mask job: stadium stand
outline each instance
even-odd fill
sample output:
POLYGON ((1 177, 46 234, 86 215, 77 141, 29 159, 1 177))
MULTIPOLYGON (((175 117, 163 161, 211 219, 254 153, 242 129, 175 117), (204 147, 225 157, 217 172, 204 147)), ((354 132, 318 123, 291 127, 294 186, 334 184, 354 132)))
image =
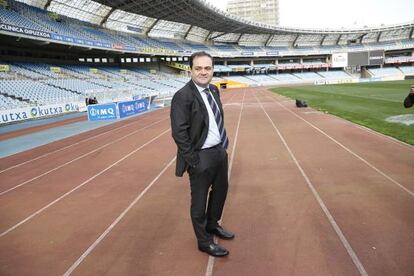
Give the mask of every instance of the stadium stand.
POLYGON ((318 72, 318 74, 327 79, 352 79, 353 77, 345 72, 343 71, 322 71, 318 72))
POLYGON ((302 73, 294 73, 294 75, 300 79, 307 80, 318 80, 323 78, 323 77, 314 72, 304 72, 302 73))
MULTIPOLYGON (((301 53, 311 51, 342 50, 340 46, 355 50, 361 50, 379 46, 388 49, 398 48, 396 41, 406 42, 410 40, 410 26, 400 27, 395 32, 395 27, 391 31, 386 28, 382 31, 373 30, 364 36, 363 44, 348 45, 349 41, 356 40, 360 35, 357 30, 355 34, 332 34, 316 33, 308 34, 304 33, 294 34, 287 31, 270 36, 261 34, 245 34, 237 38, 238 46, 231 45, 215 44, 207 45, 190 41, 175 41, 166 38, 154 39, 147 36, 132 35, 127 33, 106 29, 90 23, 61 15, 56 18, 52 17, 48 11, 22 3, 9 0, 9 9, 0 8, 0 18, 2 22, 13 25, 60 35, 71 41, 78 39, 97 42, 97 44, 122 44, 124 48, 137 50, 150 47, 175 51, 195 51, 202 50, 217 53, 248 53, 272 51, 281 51, 301 53), (382 39, 374 43, 380 33, 382 39)), ((163 22, 163 27, 170 28, 175 25, 163 22)), ((220 35, 221 43, 226 36, 220 35)), ((236 39, 230 35, 230 39, 236 39)), ((367 30, 359 30, 362 32, 367 30)))
POLYGON ((185 2, 188 9, 179 11, 174 9, 186 0, 166 1, 164 7, 152 6, 147 7, 128 5, 122 10, 110 6, 110 2, 103 6, 102 1, 80 0, 73 1, 7 0, 6 5, 0 6, 0 34, 3 38, 0 59, 0 108, 4 110, 62 102, 83 102, 86 96, 97 96, 101 102, 115 99, 117 93, 124 98, 140 95, 156 95, 169 97, 188 80, 188 73, 181 66, 188 65, 188 56, 195 51, 207 51, 215 57, 215 81, 221 83, 232 82, 247 85, 279 85, 303 83, 328 83, 332 81, 351 80, 356 81, 360 78, 370 78, 375 79, 410 76, 414 76, 414 24, 410 23, 376 28, 366 28, 347 30, 304 30, 270 26, 247 21, 218 10, 202 1, 185 2), (332 55, 339 53, 367 52, 378 50, 383 54, 383 64, 333 67, 332 55), (166 9, 171 15, 160 18, 156 16, 166 9), (176 67, 167 65, 165 61, 174 61, 176 67), (199 15, 203 15, 204 21, 194 20, 199 15), (64 52, 65 59, 59 57, 64 52))
POLYGON ((401 70, 403 74, 409 76, 414 76, 414 66, 400 66, 399 68, 400 72, 401 70))
POLYGON ((369 71, 373 76, 378 77, 394 76, 403 75, 403 72, 402 72, 396 68, 392 67, 394 68, 373 68, 369 69, 369 71))
POLYGON ((250 79, 257 83, 259 83, 263 85, 269 85, 276 84, 278 81, 275 79, 267 75, 253 75, 249 76, 246 76, 246 78, 250 79))
POLYGON ((299 78, 294 75, 292 75, 287 73, 283 73, 281 74, 270 74, 270 76, 282 82, 289 83, 296 83, 300 81, 299 78))

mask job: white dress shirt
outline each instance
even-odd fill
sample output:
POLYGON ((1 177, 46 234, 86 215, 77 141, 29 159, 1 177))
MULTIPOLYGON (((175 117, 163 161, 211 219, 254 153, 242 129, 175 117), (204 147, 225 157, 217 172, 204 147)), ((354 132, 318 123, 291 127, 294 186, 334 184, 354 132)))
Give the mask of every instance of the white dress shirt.
MULTIPOLYGON (((209 128, 207 137, 202 147, 202 149, 209 148, 217 145, 221 143, 221 139, 219 131, 213 112, 209 103, 207 97, 206 93, 202 91, 206 88, 204 88, 199 86, 195 83, 194 83, 198 90, 204 102, 206 108, 208 112, 209 120, 209 128)), ((212 97, 214 101, 215 101, 214 97, 212 97)))

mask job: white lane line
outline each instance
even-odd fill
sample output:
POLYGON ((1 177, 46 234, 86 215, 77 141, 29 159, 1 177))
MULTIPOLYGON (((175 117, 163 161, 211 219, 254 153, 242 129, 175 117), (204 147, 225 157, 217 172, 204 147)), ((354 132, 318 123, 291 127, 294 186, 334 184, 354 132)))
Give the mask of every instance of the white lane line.
POLYGON ((381 175, 396 185, 404 191, 408 193, 410 195, 414 197, 414 192, 410 190, 379 169, 359 155, 338 141, 334 138, 330 136, 322 130, 297 114, 278 102, 274 100, 274 101, 284 109, 286 110, 310 126, 328 138, 341 147, 349 153, 361 161, 381 175))
POLYGON ((7 193, 27 184, 37 179, 57 170, 76 161, 93 153, 111 145, 115 143, 125 139, 130 136, 135 134, 138 132, 150 127, 163 121, 167 119, 168 118, 165 118, 150 124, 142 128, 136 130, 128 134, 101 146, 80 156, 56 167, 39 175, 34 177, 19 184, 7 190, 0 192, 0 196, 1 196, 7 193))
POLYGON ((12 166, 2 170, 0 170, 0 174, 9 170, 23 165, 32 162, 50 155, 64 150, 76 145, 89 141, 89 140, 97 138, 101 136, 117 130, 128 126, 132 124, 137 123, 137 121, 133 121, 131 122, 126 124, 122 126, 112 129, 109 130, 99 134, 80 141, 66 146, 62 148, 56 150, 39 156, 37 157, 12 166))
MULTIPOLYGON (((383 138, 388 139, 388 141, 403 147, 409 150, 414 151, 414 146, 399 140, 395 138, 379 132, 377 132, 369 128, 355 123, 334 115, 330 114, 324 114, 327 116, 331 116, 335 118, 343 121, 353 126, 354 127, 364 130, 372 134, 383 138)), ((277 94, 274 94, 271 90, 270 93, 272 93, 272 97, 276 98, 277 97, 281 95, 277 94)), ((291 99, 291 100, 280 101, 284 103, 287 102, 295 103, 293 102, 295 101, 291 99)), ((263 92, 269 92, 268 90, 263 92)))
MULTIPOLYGON (((262 104, 261 108, 266 115, 274 129, 278 135, 285 147, 289 153, 292 159, 301 173, 313 194, 319 205, 325 214, 329 221, 342 243, 361 275, 368 275, 364 267, 353 249, 342 232, 340 228, 333 217, 323 201, 305 172, 297 160, 283 136, 275 125, 273 121, 268 114, 262 104)), ((260 103, 259 99, 255 96, 258 102, 260 103)))
MULTIPOLYGON (((173 162, 175 161, 176 157, 174 157, 159 174, 141 193, 121 214, 100 236, 72 265, 63 275, 66 276, 70 275, 82 262, 96 247, 109 233, 119 222, 127 213, 142 197, 151 187, 162 175, 173 162)), ((229 164, 232 164, 232 160, 231 158, 231 163, 229 164)), ((233 157, 233 152, 232 154, 232 159, 233 157)))
POLYGON ((125 156, 112 164, 103 170, 91 177, 82 183, 71 190, 67 192, 53 201, 32 214, 21 221, 0 234, 0 238, 17 228, 45 210, 63 199, 74 192, 90 182, 97 177, 101 175, 124 160, 143 148, 165 134, 171 130, 167 129, 160 134, 150 140, 125 156))
MULTIPOLYGON (((241 118, 243 110, 243 105, 245 96, 245 92, 244 91, 241 108, 239 115, 236 131, 236 134, 234 140, 230 162, 229 166, 228 175, 229 180, 230 182, 232 167, 235 154, 238 137, 241 118)), ((211 276, 213 273, 213 269, 214 265, 215 257, 211 256, 209 256, 208 262, 205 275, 207 276, 211 276)), ((224 209, 223 212, 221 220, 222 222, 224 215, 224 209)), ((217 240, 215 237, 215 242, 217 242, 217 240)))
POLYGON ((2 170, 0 172, 1 173, 5 172, 9 170, 23 165, 37 160, 50 155, 64 150, 76 145, 89 141, 89 140, 97 138, 103 135, 111 132, 125 127, 135 122, 131 122, 127 124, 114 129, 111 129, 102 133, 99 134, 80 141, 66 146, 51 152, 41 155, 37 157, 12 166, 2 170))
POLYGON ((344 122, 349 124, 353 126, 354 127, 364 130, 374 135, 385 139, 389 142, 396 144, 409 150, 414 151, 414 146, 399 140, 398 140, 395 138, 379 132, 377 132, 367 127, 360 125, 357 124, 339 117, 337 117, 331 114, 327 114, 327 115, 332 116, 340 120, 343 120, 344 122))
POLYGON ((66 276, 70 275, 83 261, 99 244, 111 231, 125 216, 129 211, 146 193, 156 182, 173 163, 177 157, 174 157, 150 183, 129 205, 112 223, 89 247, 72 265, 63 275, 66 276))

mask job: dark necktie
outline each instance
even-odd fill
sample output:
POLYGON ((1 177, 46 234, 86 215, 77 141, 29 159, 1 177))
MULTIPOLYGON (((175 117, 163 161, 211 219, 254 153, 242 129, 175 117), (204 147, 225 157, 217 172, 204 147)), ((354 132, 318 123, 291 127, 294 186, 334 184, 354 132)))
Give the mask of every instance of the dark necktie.
POLYGON ((208 101, 213 112, 218 128, 220 135, 221 140, 221 144, 224 149, 227 149, 229 141, 224 126, 223 117, 222 117, 219 109, 218 106, 214 100, 209 89, 207 88, 202 91, 206 93, 208 101))

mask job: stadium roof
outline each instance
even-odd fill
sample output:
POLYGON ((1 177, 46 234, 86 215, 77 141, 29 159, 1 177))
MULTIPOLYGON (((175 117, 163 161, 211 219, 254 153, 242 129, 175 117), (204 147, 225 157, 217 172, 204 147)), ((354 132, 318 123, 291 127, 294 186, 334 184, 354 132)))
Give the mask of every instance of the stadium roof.
POLYGON ((118 9, 127 12, 134 13, 148 17, 191 25, 197 26, 206 29, 210 31, 225 32, 258 33, 270 33, 272 30, 256 24, 239 19, 232 18, 231 14, 226 14, 202 1, 196 0, 94 0, 97 2, 110 7, 115 10, 118 9))
POLYGON ((238 43, 242 40, 249 41, 260 41, 268 43, 281 38, 289 40, 290 44, 295 44, 298 39, 312 39, 322 44, 326 38, 334 40, 333 34, 341 36, 338 41, 345 36, 350 39, 361 38, 370 33, 379 39, 384 35, 398 35, 404 29, 404 36, 408 38, 413 36, 414 23, 400 24, 392 26, 373 28, 330 30, 326 29, 310 29, 288 28, 277 26, 271 26, 246 20, 229 14, 222 11, 203 0, 77 0, 16 0, 24 3, 84 21, 104 26, 110 29, 155 37, 161 37, 179 39, 185 39, 197 41, 212 40, 220 42, 227 42, 238 43))

